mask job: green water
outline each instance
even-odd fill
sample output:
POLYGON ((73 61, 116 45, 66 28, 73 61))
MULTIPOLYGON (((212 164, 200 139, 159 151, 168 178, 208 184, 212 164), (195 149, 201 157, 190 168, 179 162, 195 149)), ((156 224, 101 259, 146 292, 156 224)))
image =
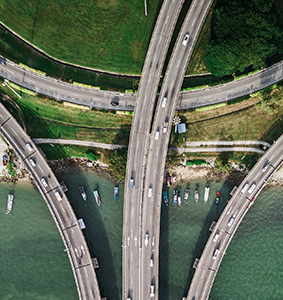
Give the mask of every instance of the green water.
MULTIPOLYGON (((16 185, 1 183, 0 188, 1 210, 0 245, 1 253, 0 260, 1 266, 0 299, 72 300, 78 298, 70 265, 59 234, 46 206, 38 191, 30 184, 17 183, 16 185), (13 211, 9 215, 5 215, 8 192, 13 192, 15 196, 13 211)), ((261 193, 243 221, 227 251, 213 286, 210 298, 214 300, 263 299, 283 299, 283 258, 281 254, 283 245, 282 232, 283 213, 282 188, 270 188, 261 193)), ((205 182, 199 182, 199 205, 195 204, 193 192, 197 183, 190 183, 190 196, 187 204, 182 203, 182 207, 173 206, 172 189, 168 190, 169 194, 169 208, 162 205, 160 251, 160 285, 159 296, 161 300, 182 299, 187 293, 194 271, 192 267, 195 258, 200 256, 210 233, 209 228, 213 220, 217 220, 227 202, 231 188, 221 183, 210 182, 211 189, 208 203, 203 203, 203 197, 205 182), (213 205, 217 190, 221 191, 221 200, 218 209, 213 205)), ((121 300, 122 288, 122 248, 123 186, 119 185, 119 198, 116 203, 113 198, 113 183, 91 171, 86 171, 73 166, 65 173, 59 176, 59 180, 64 180, 69 189, 67 195, 78 218, 82 217, 87 227, 83 231, 92 256, 98 258, 100 267, 96 271, 102 296, 110 300, 121 300), (98 189, 103 203, 99 209, 92 195, 93 189, 98 189), (77 188, 84 184, 88 197, 87 202, 83 201, 77 188)), ((176 186, 182 191, 182 196, 187 185, 176 186)))

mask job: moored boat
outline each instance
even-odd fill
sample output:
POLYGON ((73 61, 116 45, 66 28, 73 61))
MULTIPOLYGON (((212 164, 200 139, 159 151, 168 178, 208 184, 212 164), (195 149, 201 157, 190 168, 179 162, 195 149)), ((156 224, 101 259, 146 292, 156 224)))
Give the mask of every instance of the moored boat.
POLYGON ((178 191, 177 190, 173 190, 173 201, 174 205, 177 205, 177 195, 178 191))
POLYGON ((11 194, 9 194, 8 197, 7 205, 7 209, 6 214, 10 213, 10 212, 12 209, 13 204, 13 200, 14 196, 11 194))
POLYGON ((215 207, 217 207, 219 203, 219 199, 220 198, 216 197, 215 202, 215 207))
POLYGON ((198 203, 199 196, 198 191, 198 190, 197 188, 194 192, 195 198, 196 203, 198 203))
POLYGON ((99 207, 101 204, 101 200, 99 194, 97 190, 94 190, 93 192, 96 202, 98 205, 99 207))
POLYGON ((168 198, 167 191, 163 191, 163 200, 166 206, 168 206, 169 203, 168 198))
POLYGON ((189 195, 189 189, 187 189, 189 188, 185 189, 184 198, 184 202, 187 203, 189 195))
POLYGON ((177 196, 178 201, 178 205, 181 206, 181 195, 180 191, 178 191, 177 196))
POLYGON ((116 201, 118 198, 118 187, 114 187, 114 200, 116 201))
POLYGON ((87 199, 86 193, 83 186, 80 186, 79 189, 82 197, 85 202, 87 199))
POLYGON ((205 204, 208 200, 209 196, 210 187, 205 187, 204 200, 205 204))

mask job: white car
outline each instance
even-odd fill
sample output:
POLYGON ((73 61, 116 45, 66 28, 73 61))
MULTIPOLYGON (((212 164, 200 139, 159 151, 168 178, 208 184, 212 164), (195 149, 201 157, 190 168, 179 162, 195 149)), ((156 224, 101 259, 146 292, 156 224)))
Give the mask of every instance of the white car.
POLYGON ((166 133, 168 128, 168 122, 164 122, 163 129, 163 133, 166 133))
POLYGON ((30 151, 34 150, 33 149, 32 145, 30 145, 32 144, 28 142, 26 145, 27 149, 30 151))
POLYGON ((267 162, 262 169, 262 172, 265 172, 268 168, 270 164, 271 163, 267 162))
POLYGON ((36 164, 34 160, 34 159, 31 158, 29 161, 32 166, 35 167, 36 165, 36 164))
POLYGON ((235 219, 235 214, 233 214, 229 220, 228 225, 230 228, 233 223, 235 219))
POLYGON ((148 197, 152 197, 152 187, 149 187, 148 193, 148 197))
POLYGON ((149 238, 149 236, 148 231, 145 235, 145 246, 148 246, 149 238))
POLYGON ((155 140, 158 140, 159 136, 159 130, 158 128, 155 134, 155 140))
POLYGON ((154 261, 153 257, 151 257, 150 262, 150 267, 153 267, 154 263, 154 261))
POLYGON ((187 44, 189 37, 189 33, 186 33, 183 40, 182 44, 185 45, 187 44))
POLYGON ((253 192, 256 186, 256 185, 254 182, 250 187, 248 191, 250 194, 253 192))
POLYGON ((249 185, 248 186, 248 181, 243 187, 241 191, 242 193, 246 193, 245 192, 247 189, 249 185))
POLYGON ((154 297, 155 293, 154 288, 155 290, 155 286, 153 285, 151 285, 150 290, 150 297, 154 297))
POLYGON ((217 241, 219 237, 219 233, 216 233, 214 237, 213 242, 216 242, 217 241))
POLYGON ((163 100, 162 101, 162 105, 161 103, 162 108, 165 108, 167 101, 167 96, 164 96, 163 100))
POLYGON ((218 250, 220 249, 215 249, 214 253, 212 258, 215 260, 218 256, 220 251, 218 250))
POLYGON ((48 185, 46 180, 43 176, 43 178, 41 178, 41 181, 44 186, 45 187, 49 186, 48 185))

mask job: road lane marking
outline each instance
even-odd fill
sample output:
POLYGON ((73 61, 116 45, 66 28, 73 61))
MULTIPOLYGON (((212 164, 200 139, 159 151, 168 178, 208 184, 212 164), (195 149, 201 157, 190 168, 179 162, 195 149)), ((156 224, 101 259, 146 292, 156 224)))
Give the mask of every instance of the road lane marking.
POLYGON ((17 137, 18 135, 14 129, 12 128, 11 127, 11 132, 12 130, 17 137))

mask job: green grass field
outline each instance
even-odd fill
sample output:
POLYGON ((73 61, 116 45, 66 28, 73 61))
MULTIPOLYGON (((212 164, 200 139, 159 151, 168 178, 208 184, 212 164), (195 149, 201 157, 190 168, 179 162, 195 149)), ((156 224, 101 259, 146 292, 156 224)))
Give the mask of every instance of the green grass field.
MULTIPOLYGON (((122 73, 140 74, 157 15, 158 15, 162 0, 148 2, 148 16, 144 16, 144 1, 136 0, 131 1, 103 0, 93 1, 87 0, 83 1, 79 0, 70 1, 62 0, 37 1, 19 0, 12 1, 4 0, 0 2, 0 20, 6 25, 24 38, 50 55, 65 61, 104 70, 122 73)), ((32 59, 33 53, 23 53, 28 59, 32 59)))

